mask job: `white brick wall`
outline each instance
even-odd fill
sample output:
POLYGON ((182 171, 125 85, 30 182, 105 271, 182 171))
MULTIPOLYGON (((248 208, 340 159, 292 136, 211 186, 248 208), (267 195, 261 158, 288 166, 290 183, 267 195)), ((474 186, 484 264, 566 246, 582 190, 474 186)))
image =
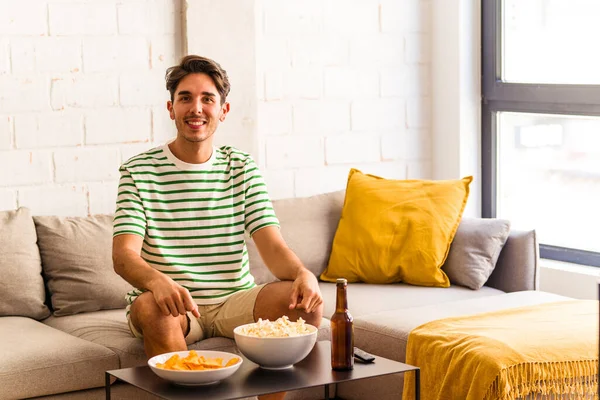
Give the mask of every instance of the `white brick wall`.
POLYGON ((361 1, 331 0, 298 2, 287 0, 257 0, 257 67, 259 105, 257 114, 259 142, 265 143, 263 164, 272 197, 306 196, 345 188, 348 171, 352 167, 390 178, 431 178, 430 108, 431 104, 430 64, 431 0, 365 0, 361 1))
POLYGON ((0 210, 8 210, 17 208, 16 192, 17 191, 5 189, 0 189, 0 210))
POLYGON ((16 150, 14 151, 3 151, 0 157, 0 173, 2 185, 6 187, 12 187, 20 185, 48 183, 52 181, 52 172, 51 153, 47 151, 41 151, 37 152, 16 150))
POLYGON ((50 35, 57 36, 63 36, 70 35, 74 36, 87 35, 111 35, 117 33, 117 15, 114 2, 77 2, 63 3, 50 1, 48 5, 49 19, 49 29, 50 35))
POLYGON ((324 138, 317 136, 306 136, 291 135, 287 136, 275 136, 267 138, 267 148, 266 152, 267 156, 266 162, 267 168, 278 169, 284 168, 307 167, 322 165, 324 164, 324 138))
POLYGON ((0 37, 0 74, 10 73, 10 58, 9 43, 8 38, 4 37, 0 37))
MULTIPOLYGON (((431 104, 430 70, 431 0, 304 0, 254 0, 255 37, 248 37, 249 29, 228 26, 227 46, 210 45, 204 54, 219 61, 232 59, 231 54, 248 54, 248 40, 253 40, 252 73, 242 74, 239 66, 232 65, 232 100, 240 92, 247 96, 248 88, 256 91, 254 98, 243 97, 243 104, 232 104, 232 114, 244 110, 241 132, 219 135, 219 139, 261 144, 254 155, 263 171, 273 198, 310 195, 343 188, 350 167, 392 178, 428 178, 431 174, 430 108, 431 104), (242 40, 230 40, 238 34, 242 40)), ((81 215, 113 212, 119 164, 135 154, 172 138, 176 132, 164 106, 169 97, 164 86, 164 70, 178 61, 188 33, 181 30, 183 0, 114 0, 92 1, 39 0, 19 1, 0 0, 0 199, 0 210, 28 205, 35 214, 81 215)), ((239 7, 246 15, 232 15, 238 8, 218 6, 206 8, 215 26, 226 26, 228 21, 248 21, 247 7, 239 7)), ((189 21, 196 21, 200 15, 186 15, 189 21)))
POLYGON ((272 198, 278 199, 294 197, 295 193, 294 184, 294 171, 290 170, 275 170, 271 169, 264 172, 264 177, 269 193, 272 198))
POLYGON ((6 116, 0 119, 0 150, 10 149, 12 143, 13 129, 13 118, 6 116))
POLYGON ((147 37, 141 36, 92 36, 83 38, 83 59, 84 71, 89 72, 124 71, 132 70, 135 71, 143 71, 148 68, 150 63, 149 52, 149 45, 147 37))
POLYGON ((0 0, 0 210, 29 206, 34 214, 79 215, 114 212, 120 163, 133 155, 164 142, 174 136, 175 130, 165 108, 168 95, 164 83, 165 68, 175 64, 182 55, 181 0, 113 0, 91 1, 37 0, 18 1, 0 0))
POLYGON ((60 147, 78 146, 83 144, 83 117, 80 113, 70 110, 65 111, 49 112, 38 113, 34 115, 24 114, 15 116, 15 147, 21 149, 60 147))
POLYGON ((116 107, 99 110, 90 111, 86 118, 86 135, 85 140, 86 144, 101 144, 120 143, 143 142, 149 142, 151 135, 151 110, 147 108, 116 107))
POLYGON ((119 175, 118 171, 120 160, 118 149, 112 148, 100 148, 89 147, 85 148, 63 149, 54 152, 54 178, 57 183, 66 183, 89 182, 118 179, 119 175))
POLYGON ((111 214, 115 211, 118 186, 113 182, 108 183, 92 183, 88 184, 89 206, 89 213, 93 215, 96 214, 111 214))
POLYGON ((79 216, 84 216, 89 214, 87 191, 85 185, 53 185, 51 186, 38 186, 20 189, 18 192, 18 201, 19 205, 28 207, 37 215, 79 216))
POLYGON ((47 18, 47 5, 45 1, 20 1, 18 5, 13 1, 9 0, 2 0, 0 3, 0 35, 44 35, 48 33, 47 18))

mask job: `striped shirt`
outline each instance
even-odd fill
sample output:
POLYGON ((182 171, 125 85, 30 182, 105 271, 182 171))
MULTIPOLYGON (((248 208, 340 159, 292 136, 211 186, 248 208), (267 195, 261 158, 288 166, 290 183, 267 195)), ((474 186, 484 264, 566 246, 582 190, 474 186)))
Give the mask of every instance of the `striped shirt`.
MULTIPOLYGON (((120 168, 121 175, 112 235, 135 234, 143 237, 141 256, 150 266, 166 274, 189 291, 198 305, 218 304, 237 291, 249 289, 256 286, 249 269, 249 261, 245 241, 245 233, 250 235, 266 226, 280 226, 275 214, 262 176, 251 156, 228 146, 215 148, 209 160, 201 164, 188 164, 176 158, 166 144, 129 159, 120 168)), ((129 305, 144 290, 136 289, 126 295, 129 305)))

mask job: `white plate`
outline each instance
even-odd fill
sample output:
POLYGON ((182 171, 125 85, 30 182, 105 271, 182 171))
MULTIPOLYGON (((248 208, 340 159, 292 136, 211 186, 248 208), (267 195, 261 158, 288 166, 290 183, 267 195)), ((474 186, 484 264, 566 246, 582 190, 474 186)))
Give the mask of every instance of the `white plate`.
POLYGON ((187 357, 190 351, 181 351, 166 353, 152 357, 148 360, 148 364, 152 371, 160 377, 180 385, 207 385, 216 383, 230 376, 237 371, 243 361, 241 356, 229 352, 196 350, 199 357, 212 358, 218 357, 223 359, 223 365, 233 358, 238 358, 239 362, 231 366, 212 370, 183 371, 163 369, 156 366, 157 363, 165 363, 172 355, 177 354, 182 358, 187 357))

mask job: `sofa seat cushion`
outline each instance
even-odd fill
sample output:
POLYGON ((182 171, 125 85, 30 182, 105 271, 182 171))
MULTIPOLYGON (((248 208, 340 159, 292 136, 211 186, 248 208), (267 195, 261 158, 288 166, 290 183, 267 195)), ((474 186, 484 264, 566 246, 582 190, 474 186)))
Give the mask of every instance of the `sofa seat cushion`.
POLYGON ((567 299, 566 297, 550 293, 537 291, 522 291, 478 298, 453 301, 443 301, 436 304, 371 314, 355 319, 355 339, 357 347, 363 347, 368 351, 395 360, 404 362, 406 346, 409 334, 414 328, 431 321, 444 318, 462 316, 530 305, 539 304, 567 299))
MULTIPOLYGON (((355 318, 379 312, 430 305, 434 305, 457 300, 469 299, 494 296, 505 292, 486 286, 476 291, 460 286, 452 286, 448 288, 414 286, 402 283, 390 284, 377 284, 353 283, 348 285, 348 305, 351 315, 355 318)), ((336 287, 335 283, 319 282, 324 301, 324 316, 329 317, 335 312, 336 287)))
MULTIPOLYGON (((523 291, 482 297, 436 303, 419 307, 407 308, 376 313, 354 319, 355 345, 371 353, 402 362, 405 362, 407 340, 410 333, 416 327, 433 320, 524 306, 563 300, 567 297, 544 292, 534 291, 523 291)), ((403 392, 404 374, 396 374, 387 378, 374 378, 357 382, 349 382, 338 386, 338 395, 342 398, 350 400, 369 398, 377 399, 396 398, 403 392)))
POLYGON ((113 310, 106 310, 58 317, 56 316, 51 316, 43 321, 47 325, 64 332, 79 338, 108 348, 114 352, 118 357, 119 361, 119 368, 125 368, 144 364, 147 359, 145 356, 142 342, 132 336, 128 327, 124 309, 117 309, 113 310))
POLYGON ((0 366, 0 398, 7 399, 24 398, 104 386, 104 371, 119 367, 117 355, 105 347, 89 342, 52 328, 40 322, 24 317, 0 317, 0 352, 2 359, 0 366))
MULTIPOLYGON (((74 336, 105 347, 111 350, 118 356, 120 364, 118 368, 126 368, 136 366, 145 365, 147 361, 142 341, 132 336, 128 327, 124 309, 120 310, 106 310, 60 317, 51 316, 43 321, 47 325, 74 336)), ((189 346, 189 349, 202 350, 217 350, 236 345, 232 339, 220 337, 216 337, 200 341, 189 346)), ((325 340, 329 338, 329 321, 324 320, 319 330, 318 340, 325 340)))

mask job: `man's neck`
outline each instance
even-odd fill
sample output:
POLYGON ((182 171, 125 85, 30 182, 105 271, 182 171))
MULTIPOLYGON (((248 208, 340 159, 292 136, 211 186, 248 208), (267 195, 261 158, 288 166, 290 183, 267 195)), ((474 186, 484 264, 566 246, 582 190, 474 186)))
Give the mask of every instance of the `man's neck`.
POLYGON ((184 162, 191 164, 201 164, 206 162, 210 159, 213 150, 212 145, 212 141, 208 140, 195 143, 187 141, 181 138, 178 138, 169 144, 169 148, 175 157, 184 162))

